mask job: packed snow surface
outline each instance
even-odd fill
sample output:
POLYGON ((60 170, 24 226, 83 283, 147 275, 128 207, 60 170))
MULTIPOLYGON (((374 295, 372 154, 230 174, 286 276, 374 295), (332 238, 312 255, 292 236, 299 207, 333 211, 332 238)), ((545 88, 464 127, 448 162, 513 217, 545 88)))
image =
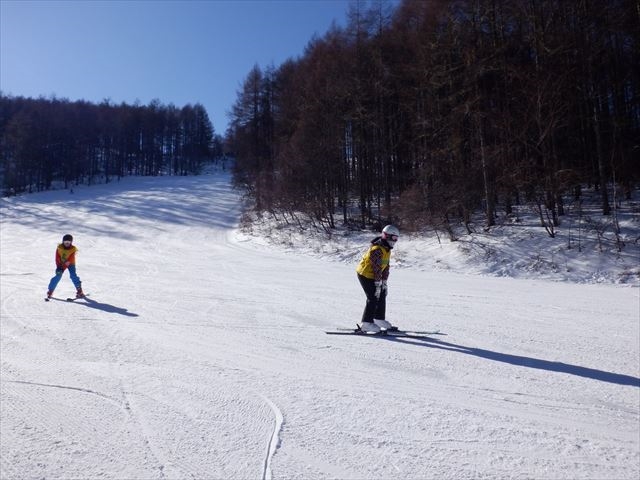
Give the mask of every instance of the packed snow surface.
MULTIPOLYGON (((243 203, 224 172, 196 177, 131 178, 108 184, 1 199, 1 369, 0 478, 5 479, 327 479, 496 479, 637 479, 640 474, 640 306, 638 282, 579 283, 538 278, 509 278, 507 270, 484 276, 478 264, 471 276, 453 268, 428 268, 438 247, 420 249, 423 240, 403 238, 397 243, 389 282, 388 319, 403 328, 439 332, 420 339, 326 335, 325 330, 353 326, 360 318, 365 299, 355 276, 355 264, 372 234, 353 235, 347 248, 317 250, 262 241, 239 227, 243 203), (78 249, 78 271, 89 299, 65 302, 75 292, 66 272, 55 294, 61 300, 43 301, 54 266, 54 249, 64 233, 73 233, 78 249)), ((444 256, 450 265, 461 265, 460 250, 449 249, 444 256)), ((563 260, 563 270, 570 271, 569 259, 563 260)))

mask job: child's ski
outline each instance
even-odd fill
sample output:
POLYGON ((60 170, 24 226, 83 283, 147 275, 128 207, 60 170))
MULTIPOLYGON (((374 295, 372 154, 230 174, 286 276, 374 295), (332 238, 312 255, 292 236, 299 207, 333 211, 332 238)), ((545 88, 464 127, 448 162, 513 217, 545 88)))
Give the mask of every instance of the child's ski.
POLYGON ((56 297, 45 297, 45 301, 49 302, 51 300, 62 301, 73 302, 77 300, 84 299, 90 295, 86 294, 85 294, 81 297, 69 297, 65 299, 56 297))

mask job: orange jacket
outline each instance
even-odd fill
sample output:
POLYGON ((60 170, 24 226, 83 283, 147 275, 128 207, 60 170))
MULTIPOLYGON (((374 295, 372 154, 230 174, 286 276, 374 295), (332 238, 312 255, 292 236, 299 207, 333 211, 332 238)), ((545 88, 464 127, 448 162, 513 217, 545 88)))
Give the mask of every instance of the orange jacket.
POLYGON ((58 268, 65 268, 71 265, 76 265, 75 255, 77 248, 73 245, 67 248, 62 243, 58 245, 56 251, 55 260, 58 268))

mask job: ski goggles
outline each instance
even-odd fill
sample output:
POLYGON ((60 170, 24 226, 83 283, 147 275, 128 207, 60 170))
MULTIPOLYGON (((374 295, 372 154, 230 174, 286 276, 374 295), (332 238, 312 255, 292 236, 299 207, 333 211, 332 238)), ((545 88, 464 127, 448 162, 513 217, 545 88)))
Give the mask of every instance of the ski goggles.
POLYGON ((385 237, 388 241, 389 240, 396 242, 398 239, 399 238, 398 235, 386 235, 385 233, 385 237))

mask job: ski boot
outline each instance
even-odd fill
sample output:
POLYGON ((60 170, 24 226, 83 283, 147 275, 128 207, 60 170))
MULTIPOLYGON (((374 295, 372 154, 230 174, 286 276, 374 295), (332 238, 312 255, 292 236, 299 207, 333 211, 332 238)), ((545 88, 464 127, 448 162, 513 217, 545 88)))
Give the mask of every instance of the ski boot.
POLYGON ((382 331, 393 331, 398 330, 398 328, 393 326, 392 324, 387 321, 383 319, 374 319, 374 324, 378 326, 382 331))
POLYGON ((381 328, 379 326, 372 322, 366 322, 362 321, 360 325, 360 331, 366 334, 377 334, 381 332, 381 328))

